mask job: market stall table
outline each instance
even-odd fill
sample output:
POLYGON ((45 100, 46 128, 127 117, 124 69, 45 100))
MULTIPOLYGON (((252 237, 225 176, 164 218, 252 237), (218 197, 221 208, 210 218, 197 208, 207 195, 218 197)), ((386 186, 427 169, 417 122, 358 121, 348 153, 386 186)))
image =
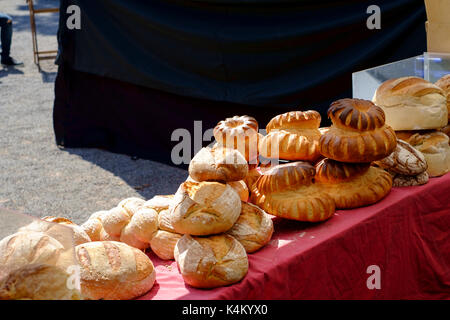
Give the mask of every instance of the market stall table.
POLYGON ((275 233, 270 243, 258 252, 249 255, 249 272, 241 282, 230 286, 208 290, 195 289, 185 284, 174 261, 162 261, 152 253, 148 254, 156 266, 157 280, 152 290, 139 299, 200 299, 204 300, 215 299, 441 299, 450 298, 450 173, 442 177, 432 178, 427 185, 392 189, 387 197, 375 205, 351 210, 340 210, 330 219, 322 223, 312 224, 274 218, 275 233), (378 266, 380 289, 368 289, 367 282, 378 266))

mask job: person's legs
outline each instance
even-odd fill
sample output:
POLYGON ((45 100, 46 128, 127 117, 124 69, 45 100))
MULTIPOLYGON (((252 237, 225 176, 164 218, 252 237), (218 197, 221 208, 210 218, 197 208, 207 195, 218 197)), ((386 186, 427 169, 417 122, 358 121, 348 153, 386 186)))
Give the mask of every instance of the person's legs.
POLYGON ((12 37, 13 30, 12 21, 11 17, 5 14, 1 13, 0 14, 0 26, 1 30, 0 37, 2 48, 1 59, 3 60, 7 60, 10 56, 10 52, 12 37))

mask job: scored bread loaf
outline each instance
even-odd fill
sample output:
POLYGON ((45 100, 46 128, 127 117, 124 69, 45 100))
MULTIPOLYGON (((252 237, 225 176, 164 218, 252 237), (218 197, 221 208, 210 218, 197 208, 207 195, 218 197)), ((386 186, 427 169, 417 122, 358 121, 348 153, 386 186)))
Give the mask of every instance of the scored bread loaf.
POLYGON ((411 130, 434 129, 440 128, 446 125, 448 121, 447 101, 445 94, 441 88, 424 79, 417 77, 403 77, 384 81, 376 91, 373 100, 376 105, 382 108, 386 116, 386 123, 396 131, 403 130, 411 130))
POLYGON ((70 275, 61 268, 53 265, 39 263, 21 266, 8 273, 4 278, 0 279, 0 300, 82 300, 81 292, 74 288, 69 288, 68 284, 70 281, 69 277, 70 275))
POLYGON ((383 159, 393 152, 396 146, 396 135, 392 128, 385 124, 385 116, 383 110, 369 101, 360 99, 342 99, 332 103, 328 111, 328 115, 333 123, 329 130, 324 132, 321 136, 319 143, 320 151, 323 156, 340 162, 357 163, 369 163, 373 161, 383 159))
POLYGON ((377 202, 383 198, 390 192, 392 185, 392 179, 389 173, 382 169, 370 166, 370 163, 355 164, 351 163, 344 163, 325 158, 316 165, 316 171, 315 180, 317 185, 325 192, 332 197, 338 209, 347 209, 360 207, 370 205, 377 202))
POLYGON ((426 184, 429 180, 429 176, 427 172, 425 170, 425 172, 415 175, 404 175, 391 172, 390 173, 392 177, 393 181, 393 187, 401 187, 414 186, 426 184))
MULTIPOLYGON (((208 235, 221 233, 230 229, 238 218, 241 210, 241 201, 237 192, 229 185, 217 182, 201 182, 185 181, 179 188, 175 196, 168 213, 162 215, 170 220, 168 223, 176 233, 196 235, 208 235)), ((160 220, 160 229, 161 227, 161 218, 160 220)))
POLYGON ((150 245, 153 252, 160 258, 164 260, 174 260, 174 249, 178 240, 184 235, 180 234, 162 230, 158 230, 151 240, 150 245))
POLYGON ((237 221, 230 230, 227 231, 227 234, 231 235, 243 245, 247 253, 252 253, 258 250, 267 244, 271 238, 274 230, 272 220, 268 214, 258 207, 250 203, 242 202, 242 206, 241 213, 237 221))
POLYGON ((200 182, 203 181, 220 181, 224 182, 237 181, 244 179, 248 172, 248 165, 243 155, 238 150, 220 147, 221 148, 203 148, 194 156, 189 165, 189 176, 196 181, 200 182))
POLYGON ((226 234, 221 234, 208 237, 192 237, 189 235, 185 235, 177 242, 174 252, 175 259, 185 282, 191 286, 199 288, 211 288, 229 285, 237 282, 244 278, 248 270, 248 261, 247 254, 241 243, 231 236, 226 234))
POLYGON ((61 227, 53 225, 56 224, 61 225, 68 228, 72 229, 73 233, 73 239, 74 245, 76 245, 87 242, 90 242, 91 240, 89 236, 83 229, 83 228, 74 223, 70 220, 66 218, 60 217, 51 216, 47 216, 39 220, 34 221, 28 225, 22 227, 17 231, 30 231, 43 232, 49 235, 55 239, 63 243, 67 241, 66 234, 61 231, 61 227))
POLYGON ((258 149, 262 157, 269 158, 276 158, 288 160, 300 160, 313 161, 320 156, 318 143, 321 135, 319 129, 321 118, 318 112, 310 110, 305 112, 299 111, 294 111, 282 114, 275 117, 270 121, 266 127, 267 135, 262 138, 259 142, 258 149))
POLYGON ((293 220, 314 222, 323 221, 331 217, 335 211, 335 204, 332 198, 314 183, 313 179, 315 174, 315 170, 313 166, 306 162, 300 161, 276 166, 265 172, 256 182, 253 186, 251 197, 252 202, 270 214, 284 218, 293 220))
POLYGON ((75 249, 77 259, 81 268, 81 292, 86 299, 125 300, 132 299, 141 296, 150 290, 153 286, 155 279, 155 272, 153 264, 146 254, 139 250, 124 243, 112 241, 96 241, 78 245, 75 249))

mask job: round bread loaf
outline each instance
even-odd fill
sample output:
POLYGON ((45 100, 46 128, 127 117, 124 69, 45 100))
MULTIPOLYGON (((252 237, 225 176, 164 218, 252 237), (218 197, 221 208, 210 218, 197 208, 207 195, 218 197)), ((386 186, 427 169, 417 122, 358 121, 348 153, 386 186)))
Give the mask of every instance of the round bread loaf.
POLYGON ((211 288, 229 285, 237 282, 244 278, 248 270, 248 261, 247 254, 243 246, 233 237, 229 235, 224 234, 207 237, 192 237, 189 235, 185 235, 177 242, 174 252, 175 259, 185 282, 191 286, 199 288, 211 288))
POLYGON ((395 150, 396 144, 396 136, 391 127, 385 125, 383 110, 375 105, 370 101, 358 99, 342 99, 332 103, 328 110, 328 114, 333 124, 320 138, 319 146, 321 154, 325 157, 341 162, 358 163, 368 163, 373 161, 382 159, 389 155, 395 150))
POLYGON ((158 230, 150 242, 151 249, 160 259, 167 260, 174 260, 174 249, 178 240, 184 235, 180 234, 166 231, 162 230, 158 230))
POLYGON ((79 245, 75 248, 76 254, 81 270, 81 290, 84 297, 88 299, 123 300, 133 299, 146 293, 152 288, 155 280, 155 272, 154 267, 150 259, 143 252, 124 243, 111 241, 97 241, 79 245))
POLYGON ((18 268, 8 273, 6 277, 0 280, 0 300, 82 300, 81 293, 76 289, 69 289, 67 283, 70 281, 69 274, 62 269, 56 266, 45 264, 30 264, 18 268))
POLYGON ((249 190, 246 184, 243 180, 239 180, 241 181, 236 181, 228 182, 227 184, 231 186, 238 194, 241 200, 245 202, 247 202, 249 197, 249 190))
POLYGON ((268 213, 284 218, 301 221, 317 222, 325 220, 331 217, 335 211, 335 205, 333 199, 319 188, 313 181, 315 170, 313 166, 305 162, 294 162, 286 164, 279 165, 265 172, 256 182, 253 186, 251 197, 252 202, 268 213))
POLYGON ((243 116, 235 116, 231 118, 227 118, 219 122, 214 129, 213 134, 219 146, 238 150, 245 158, 246 162, 251 162, 258 157, 258 124, 255 118, 245 115, 243 116))
POLYGON ((219 147, 221 148, 203 148, 194 156, 189 165, 189 176, 196 181, 200 182, 203 181, 224 181, 222 182, 238 181, 244 179, 248 172, 248 165, 245 159, 239 151, 234 149, 219 147))
POLYGON ((390 172, 393 179, 393 187, 401 187, 414 186, 426 184, 429 180, 429 176, 427 172, 426 171, 417 175, 404 175, 390 172))
POLYGON ((268 214, 258 207, 252 204, 242 202, 242 206, 241 213, 237 221, 227 233, 239 241, 244 247, 247 253, 252 253, 258 250, 267 244, 271 238, 274 230, 272 220, 268 214))
POLYGON ((91 239, 87 233, 85 232, 83 228, 77 225, 67 218, 51 216, 42 217, 42 221, 38 220, 33 222, 30 224, 19 229, 19 231, 29 231, 44 232, 52 237, 57 240, 64 243, 66 241, 65 234, 62 233, 60 227, 54 225, 52 224, 56 224, 64 226, 72 229, 73 233, 73 237, 74 245, 76 245, 91 241, 91 239))
POLYGON ((316 173, 315 180, 317 185, 325 192, 332 197, 338 209, 347 209, 360 207, 370 205, 377 202, 386 196, 390 191, 392 187, 392 179, 389 173, 382 169, 370 166, 370 164, 355 164, 338 162, 327 158, 316 164, 316 173))
POLYGON ((403 175, 417 175, 422 173, 427 170, 427 163, 425 158, 423 154, 408 143, 400 139, 397 139, 397 146, 393 153, 392 153, 387 157, 375 162, 378 166, 384 169, 403 175))
POLYGON ((437 86, 441 88, 446 96, 447 102, 448 121, 450 121, 450 74, 447 74, 438 80, 435 84, 437 86))
POLYGON ((448 120, 448 116, 446 96, 442 89, 428 81, 418 77, 403 77, 385 81, 376 91, 373 100, 376 105, 382 108, 386 116, 386 123, 395 130, 410 130, 433 129, 441 128, 447 124, 448 120))
POLYGON ((275 117, 268 123, 266 130, 268 134, 259 141, 258 150, 262 157, 269 158, 291 160, 300 160, 313 161, 320 156, 318 144, 321 133, 319 129, 321 118, 319 113, 315 111, 294 111, 282 114, 275 117))
POLYGON ((241 210, 241 201, 237 192, 229 185, 217 182, 199 182, 185 181, 174 196, 174 200, 166 216, 171 221, 167 224, 171 225, 176 233, 196 235, 208 235, 221 233, 230 229, 238 218, 241 210))
POLYGON ((5 267, 11 266, 13 270, 31 264, 39 264, 56 265, 60 257, 65 250, 63 245, 58 241, 44 232, 28 231, 18 232, 6 237, 0 241, 0 266, 5 267))

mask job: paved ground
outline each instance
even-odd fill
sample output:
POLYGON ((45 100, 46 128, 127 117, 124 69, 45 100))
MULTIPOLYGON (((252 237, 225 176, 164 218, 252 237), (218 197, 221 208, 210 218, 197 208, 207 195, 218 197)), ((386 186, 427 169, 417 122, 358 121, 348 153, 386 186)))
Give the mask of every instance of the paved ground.
MULTIPOLYGON (((127 156, 115 154, 95 149, 73 149, 59 150, 54 143, 52 112, 54 95, 53 90, 57 68, 51 61, 42 63, 42 72, 33 64, 31 36, 28 11, 25 0, 0 0, 0 11, 10 14, 14 21, 14 29, 12 55, 25 63, 24 68, 10 69, 0 69, 0 206, 28 213, 37 216, 52 215, 65 216, 80 224, 93 212, 114 207, 123 198, 135 196, 147 199, 156 194, 166 194, 175 192, 178 186, 187 176, 187 171, 146 160, 133 161, 127 156)), ((39 16, 37 23, 41 50, 51 50, 56 47, 57 13, 39 16)), ((58 7, 59 0, 36 0, 38 7, 58 7)))

